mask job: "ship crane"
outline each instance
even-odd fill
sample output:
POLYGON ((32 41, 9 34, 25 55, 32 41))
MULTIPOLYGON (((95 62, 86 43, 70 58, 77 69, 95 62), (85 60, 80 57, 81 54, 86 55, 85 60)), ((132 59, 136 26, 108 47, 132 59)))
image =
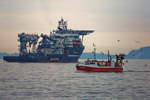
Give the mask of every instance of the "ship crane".
POLYGON ((23 33, 18 34, 19 39, 17 40, 20 41, 20 54, 22 55, 26 55, 24 54, 28 53, 27 49, 27 45, 29 45, 29 51, 30 53, 30 49, 32 46, 32 52, 33 52, 37 51, 34 49, 36 49, 36 45, 39 38, 40 37, 36 34, 27 34, 23 32, 23 33))

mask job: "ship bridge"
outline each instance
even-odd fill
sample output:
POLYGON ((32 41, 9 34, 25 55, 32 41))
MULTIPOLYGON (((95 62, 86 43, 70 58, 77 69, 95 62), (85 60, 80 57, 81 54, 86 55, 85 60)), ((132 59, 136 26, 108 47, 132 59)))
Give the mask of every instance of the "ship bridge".
POLYGON ((87 35, 95 31, 93 30, 73 30, 69 29, 71 30, 57 30, 54 32, 61 34, 69 34, 67 33, 72 34, 76 34, 83 35, 87 35))
POLYGON ((73 33, 81 35, 87 35, 95 31, 93 30, 72 30, 73 33))
POLYGON ((63 21, 65 20, 62 18, 61 19, 58 23, 58 29, 54 32, 62 34, 69 34, 67 33, 72 34, 76 34, 83 35, 87 35, 95 31, 93 30, 77 30, 67 29, 67 21, 63 21))

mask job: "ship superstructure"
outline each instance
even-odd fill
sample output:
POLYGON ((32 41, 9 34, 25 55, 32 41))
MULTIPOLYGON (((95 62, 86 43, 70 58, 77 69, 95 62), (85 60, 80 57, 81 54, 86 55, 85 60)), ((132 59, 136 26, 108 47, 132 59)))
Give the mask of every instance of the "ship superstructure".
POLYGON ((64 19, 62 19, 58 22, 58 26, 57 29, 50 32, 50 35, 46 35, 42 33, 41 33, 40 37, 38 34, 28 34, 23 32, 23 33, 18 34, 18 41, 20 42, 19 55, 20 56, 5 56, 4 59, 5 60, 9 62, 77 62, 84 49, 83 40, 83 36, 88 34, 94 32, 93 30, 76 30, 68 29, 67 26, 67 21, 64 21, 64 19))

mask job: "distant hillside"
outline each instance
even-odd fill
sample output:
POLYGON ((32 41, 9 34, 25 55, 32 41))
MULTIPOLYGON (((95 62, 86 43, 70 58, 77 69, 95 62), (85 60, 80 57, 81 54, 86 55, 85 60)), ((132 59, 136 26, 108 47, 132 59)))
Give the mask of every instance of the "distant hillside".
POLYGON ((11 53, 11 54, 4 52, 0 52, 0 59, 2 59, 4 55, 5 56, 9 56, 7 55, 14 56, 18 55, 18 53, 11 53))
POLYGON ((126 57, 128 59, 150 59, 150 47, 149 46, 147 47, 143 47, 137 50, 134 50, 130 51, 126 57))
MULTIPOLYGON (((93 54, 91 53, 83 53, 80 57, 80 59, 87 59, 88 58, 93 59, 93 54)), ((101 54, 97 53, 96 56, 97 59, 107 59, 108 55, 106 54, 101 54)), ((114 55, 110 55, 113 57, 114 57, 114 55)))

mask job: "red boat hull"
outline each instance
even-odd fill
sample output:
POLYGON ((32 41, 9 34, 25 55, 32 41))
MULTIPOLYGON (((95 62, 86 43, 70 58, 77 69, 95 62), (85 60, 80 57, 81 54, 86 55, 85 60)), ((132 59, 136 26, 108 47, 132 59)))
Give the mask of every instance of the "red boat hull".
POLYGON ((108 67, 109 68, 105 67, 96 68, 94 67, 80 66, 77 65, 76 68, 78 70, 86 71, 91 72, 122 72, 123 71, 123 67, 116 67, 112 68, 108 67))

